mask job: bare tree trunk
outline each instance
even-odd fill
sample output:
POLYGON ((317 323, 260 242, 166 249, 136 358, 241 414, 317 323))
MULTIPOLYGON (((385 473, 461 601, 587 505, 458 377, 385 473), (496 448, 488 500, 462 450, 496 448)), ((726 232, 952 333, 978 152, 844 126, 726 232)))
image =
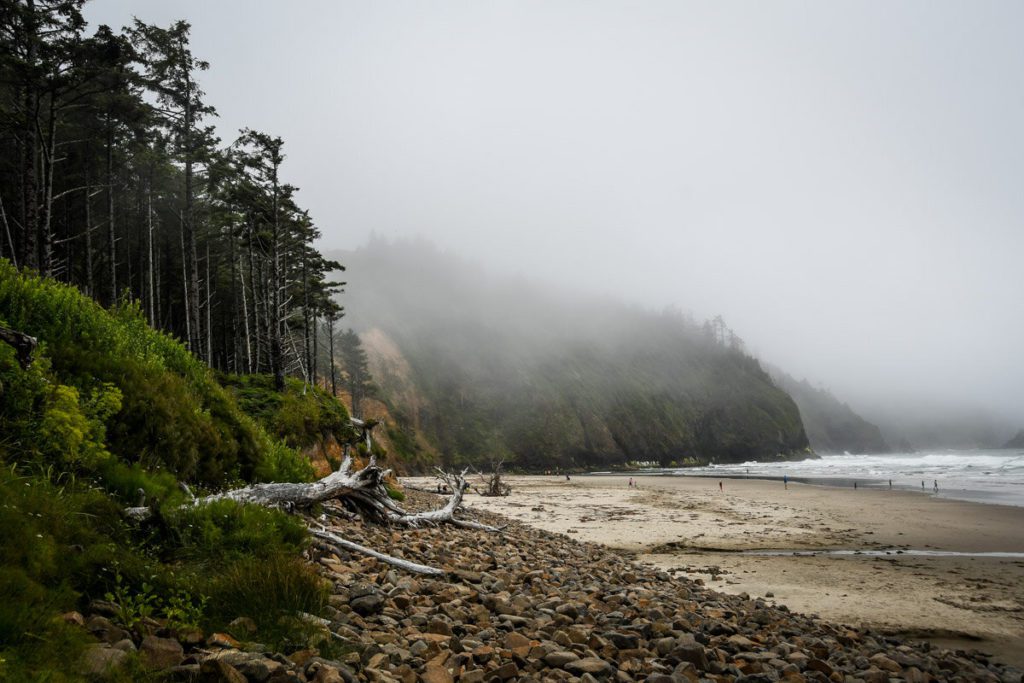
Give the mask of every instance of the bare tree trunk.
POLYGON ((189 291, 187 262, 185 240, 185 232, 184 223, 182 223, 181 240, 182 264, 182 279, 186 328, 186 339, 189 340, 189 347, 194 353, 194 348, 191 344, 193 339, 191 326, 192 316, 190 312, 189 291))
POLYGON ((206 248, 206 271, 205 276, 206 298, 205 303, 206 321, 206 362, 212 366, 212 300, 210 270, 210 251, 209 242, 207 239, 206 248))
MULTIPOLYGON (((20 241, 21 247, 20 262, 30 268, 36 268, 38 264, 37 244, 38 218, 37 172, 38 144, 36 125, 38 118, 38 93, 33 82, 25 83, 23 96, 24 126, 22 132, 21 157, 22 193, 22 216, 20 241)), ((39 39, 35 0, 26 0, 25 21, 24 27, 27 38, 26 62, 32 69, 36 67, 39 39)))
POLYGON ((109 278, 108 289, 109 305, 114 306, 118 299, 116 266, 117 260, 115 218, 114 184, 113 169, 113 131, 109 113, 107 119, 106 173, 107 191, 108 237, 108 274, 109 278))
POLYGON ((318 342, 318 320, 315 310, 312 316, 312 342, 313 346, 312 355, 312 362, 311 375, 313 384, 317 386, 318 362, 319 345, 318 342))
POLYGON ((334 328, 334 316, 332 313, 328 318, 329 346, 331 381, 332 396, 337 396, 335 357, 334 328))
POLYGON ((91 209, 92 187, 88 167, 87 166, 86 174, 85 207, 85 246, 86 294, 91 297, 96 297, 94 278, 93 248, 92 237, 93 227, 91 209))
POLYGON ((239 278, 239 286, 242 296, 242 315, 244 330, 245 353, 247 370, 250 375, 253 371, 253 363, 249 322, 248 306, 245 281, 242 269, 240 267, 238 272, 239 278))
POLYGON ((10 258, 15 267, 18 267, 18 256, 14 241, 11 232, 8 218, 5 206, 3 200, 2 193, 0 193, 0 219, 2 219, 5 235, 9 246, 10 258))
POLYGON ((54 98, 51 93, 49 105, 49 119, 47 123, 46 139, 43 146, 43 195, 44 199, 42 220, 40 222, 42 255, 40 267, 42 274, 48 276, 53 274, 53 247, 54 241, 52 229, 52 213, 54 172, 56 148, 56 115, 54 109, 54 98))
POLYGON ((271 290, 270 343, 270 357, 275 389, 281 392, 284 388, 283 352, 281 330, 281 293, 280 244, 279 190, 277 174, 278 167, 275 162, 273 173, 273 220, 272 233, 271 290))
POLYGON ((155 328, 157 324, 155 314, 155 301, 156 295, 153 258, 153 221, 152 190, 153 174, 152 167, 150 167, 147 182, 147 219, 146 223, 147 237, 146 246, 148 294, 147 299, 147 314, 150 325, 155 328))
POLYGON ((311 383, 315 384, 315 378, 313 375, 313 365, 311 352, 310 325, 309 295, 308 288, 308 260, 303 253, 302 260, 302 270, 303 312, 304 350, 305 355, 306 375, 311 378, 311 383))

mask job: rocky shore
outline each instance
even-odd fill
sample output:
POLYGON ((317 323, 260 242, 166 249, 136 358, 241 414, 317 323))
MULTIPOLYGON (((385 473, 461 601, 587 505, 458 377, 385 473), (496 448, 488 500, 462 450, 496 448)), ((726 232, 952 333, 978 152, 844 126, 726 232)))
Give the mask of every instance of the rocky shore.
MULTIPOLYGON (((170 681, 290 682, 387 681, 441 683, 449 681, 648 681, 654 683, 710 681, 835 681, 839 683, 905 681, 1021 681, 1021 671, 1002 665, 977 652, 954 651, 903 642, 873 632, 835 624, 772 605, 770 600, 718 593, 654 567, 638 564, 604 547, 522 525, 488 513, 470 515, 490 524, 509 524, 503 535, 446 527, 402 531, 352 522, 343 530, 348 539, 447 571, 445 579, 428 579, 404 573, 367 558, 316 553, 314 558, 333 585, 329 620, 320 636, 285 653, 264 653, 258 644, 245 642, 246 620, 241 619, 232 634, 192 634, 184 639, 156 630, 137 642, 98 613, 81 622, 103 641, 88 653, 87 664, 95 674, 116 665, 125 651, 135 650, 170 681), (321 657, 317 644, 332 641, 333 658, 321 657)), ((437 497, 413 492, 426 508, 436 506, 437 497)))

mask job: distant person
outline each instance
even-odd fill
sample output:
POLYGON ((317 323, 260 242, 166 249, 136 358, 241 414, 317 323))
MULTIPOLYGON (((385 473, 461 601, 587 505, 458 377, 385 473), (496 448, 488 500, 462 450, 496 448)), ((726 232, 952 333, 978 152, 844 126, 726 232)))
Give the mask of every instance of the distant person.
POLYGON ((724 492, 723 485, 722 481, 719 481, 719 484, 720 492, 724 492))
POLYGON ((784 487, 787 491, 788 489, 788 475, 786 474, 784 474, 784 487))
POLYGON ((936 495, 939 491, 939 486, 937 480, 935 480, 934 483, 934 493, 936 493, 936 495))
POLYGON ((632 476, 631 478, 630 476, 629 483, 629 487, 632 488, 633 488, 634 485, 632 476))
POLYGON ((568 473, 564 476, 566 476, 566 481, 570 481, 571 479, 570 475, 568 473))
POLYGON ((888 483, 889 483, 889 488, 892 489, 892 480, 890 479, 888 483))
POLYGON ((926 490, 925 489, 925 482, 923 481, 922 480, 921 485, 922 491, 926 490))
POLYGON ((857 490, 858 486, 857 487, 857 483, 858 482, 854 481, 854 489, 857 490))

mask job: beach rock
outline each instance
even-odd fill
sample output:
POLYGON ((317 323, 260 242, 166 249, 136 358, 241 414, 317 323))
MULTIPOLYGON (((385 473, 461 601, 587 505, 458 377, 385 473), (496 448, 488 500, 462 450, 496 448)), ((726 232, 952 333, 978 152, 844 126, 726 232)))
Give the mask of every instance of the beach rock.
POLYGON ((883 653, 878 653, 869 658, 869 661, 876 667, 885 671, 894 672, 898 672, 902 671, 902 666, 883 653))
POLYGON ((579 655, 568 651, 556 651, 548 654, 543 657, 544 662, 549 666, 555 668, 564 668, 568 663, 576 661, 580 659, 579 655))
POLYGON ((201 683, 247 683, 245 676, 229 664, 221 660, 211 659, 203 662, 199 665, 198 678, 201 683))
POLYGON ((232 648, 236 649, 241 647, 241 644, 235 639, 228 634, 220 633, 214 633, 208 638, 206 642, 209 647, 220 648, 232 648))
POLYGON ((177 640, 149 635, 144 638, 139 646, 139 651, 143 661, 149 669, 165 669, 179 664, 185 656, 182 646, 177 640))
POLYGON ((349 605, 355 612, 364 617, 376 614, 380 612, 384 606, 385 600, 380 594, 374 592, 351 599, 349 605))
POLYGON ((85 626, 87 630, 100 640, 110 644, 123 640, 129 636, 128 632, 113 624, 107 617, 96 615, 91 615, 85 622, 85 626))
POLYGON ((428 663, 422 676, 423 683, 453 683, 454 680, 452 674, 443 666, 439 664, 428 663))
POLYGON ((572 673, 579 675, 585 674, 598 675, 609 675, 614 669, 609 663, 602 659, 595 657, 586 657, 586 658, 574 660, 566 663, 563 668, 572 673))
POLYGON ((71 611, 61 615, 61 618, 65 623, 77 626, 85 626, 85 620, 82 614, 76 611, 71 611))

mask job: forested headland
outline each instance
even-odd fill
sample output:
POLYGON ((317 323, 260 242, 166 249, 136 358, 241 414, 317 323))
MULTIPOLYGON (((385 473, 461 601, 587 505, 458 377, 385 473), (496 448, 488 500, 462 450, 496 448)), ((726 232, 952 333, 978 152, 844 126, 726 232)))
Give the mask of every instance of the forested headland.
POLYGON ((497 276, 425 242, 376 242, 341 255, 362 285, 348 295, 349 320, 363 338, 378 395, 391 409, 386 424, 394 452, 410 459, 438 458, 447 463, 502 461, 529 470, 618 467, 639 463, 680 465, 808 457, 810 451, 801 416, 792 398, 779 388, 720 316, 702 322, 675 310, 656 312, 597 296, 560 291, 523 278, 497 276))

